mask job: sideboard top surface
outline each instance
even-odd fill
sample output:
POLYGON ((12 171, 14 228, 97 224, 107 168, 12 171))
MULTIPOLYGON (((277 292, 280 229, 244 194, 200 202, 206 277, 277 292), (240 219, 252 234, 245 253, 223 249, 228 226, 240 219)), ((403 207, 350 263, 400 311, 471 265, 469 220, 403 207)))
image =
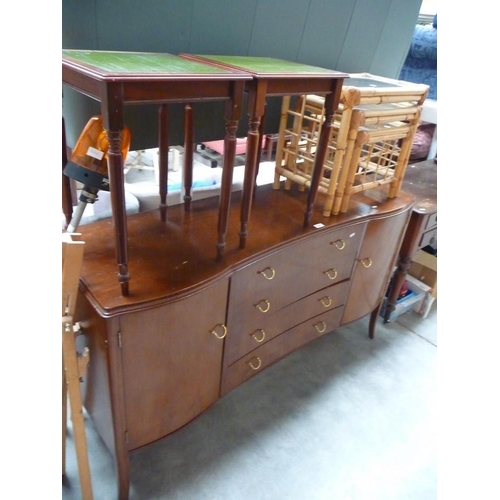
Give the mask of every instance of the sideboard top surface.
POLYGON ((296 190, 278 192, 268 185, 257 187, 251 215, 247 244, 244 249, 239 249, 239 214, 241 193, 233 193, 226 249, 222 261, 216 261, 216 228, 218 212, 218 196, 193 202, 191 212, 185 213, 183 205, 168 206, 166 223, 161 221, 159 209, 135 214, 128 217, 129 270, 132 278, 129 296, 123 297, 116 279, 116 264, 112 219, 103 220, 78 228, 86 244, 81 276, 82 289, 101 315, 108 317, 128 311, 144 309, 185 297, 225 277, 229 277, 231 273, 263 256, 315 234, 381 217, 388 217, 410 208, 414 201, 413 195, 403 192, 397 198, 387 199, 383 188, 363 192, 353 196, 347 213, 327 218, 321 214, 322 199, 319 193, 309 227, 304 228, 302 224, 307 194, 296 190))

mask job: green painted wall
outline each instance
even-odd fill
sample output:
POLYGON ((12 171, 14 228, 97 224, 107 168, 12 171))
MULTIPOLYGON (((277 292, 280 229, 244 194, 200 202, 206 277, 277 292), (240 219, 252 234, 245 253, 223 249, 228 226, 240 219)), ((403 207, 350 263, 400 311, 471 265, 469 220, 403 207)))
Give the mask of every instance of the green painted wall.
MULTIPOLYGON (((347 72, 367 72, 388 77, 397 77, 404 61, 418 17, 421 0, 142 0, 62 0, 62 47, 76 49, 115 50, 166 52, 177 54, 181 52, 275 57, 347 72)), ((63 91, 63 113, 66 123, 68 145, 73 146, 90 116, 101 112, 98 103, 64 86, 63 91)), ((132 106, 125 109, 126 124, 132 129, 132 149, 155 147, 157 143, 157 107, 132 106)), ((196 104, 196 141, 223 138, 222 103, 196 104)), ((172 105, 171 110, 170 144, 183 144, 182 105, 172 105)), ((280 100, 274 97, 268 104, 266 132, 277 132, 280 100)), ((243 116, 238 133, 239 137, 246 135, 247 118, 243 116)))

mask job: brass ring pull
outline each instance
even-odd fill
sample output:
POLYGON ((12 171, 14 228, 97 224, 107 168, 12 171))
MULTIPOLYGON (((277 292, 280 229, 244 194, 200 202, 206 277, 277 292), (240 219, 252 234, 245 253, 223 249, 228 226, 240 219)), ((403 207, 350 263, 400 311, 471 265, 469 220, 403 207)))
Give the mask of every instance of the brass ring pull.
POLYGON ((315 325, 314 326, 319 333, 323 333, 326 331, 326 327, 327 327, 326 323, 322 321, 323 322, 318 323, 315 325))
POLYGON ((338 273, 336 269, 330 269, 324 272, 324 273, 330 280, 334 280, 337 277, 338 273))
POLYGON ((264 330, 262 329, 258 330, 256 330, 252 335, 256 342, 260 343, 264 341, 266 335, 264 330), (260 338, 258 337, 258 333, 262 334, 261 335, 260 338))
POLYGON ((323 297, 324 298, 319 299, 322 305, 326 308, 330 307, 332 303, 332 301, 331 297, 327 296, 323 297))
POLYGON ((369 258, 364 258, 359 260, 364 267, 367 268, 371 267, 372 263, 372 260, 369 258))
POLYGON ((276 273, 275 269, 271 267, 268 267, 262 271, 259 271, 258 273, 268 280, 272 280, 275 277, 276 273))
POLYGON ((211 333, 219 339, 224 339, 224 338, 227 334, 227 327, 223 324, 219 324, 209 333, 211 333), (215 328, 219 327, 219 325, 222 329, 222 335, 220 335, 216 332, 215 328))
POLYGON ((254 370, 258 370, 261 367, 262 363, 260 357, 255 357, 257 358, 252 358, 251 360, 247 362, 250 367, 254 370), (257 361, 257 365, 256 366, 253 364, 252 363, 253 360, 255 360, 257 361))
POLYGON ((259 309, 259 311, 263 312, 264 313, 268 312, 270 308, 270 303, 267 299, 263 299, 262 301, 255 305, 255 307, 259 309), (265 308, 261 306, 261 302, 264 302, 266 306, 265 307, 265 308))
POLYGON ((331 243, 333 245, 339 250, 343 250, 345 248, 346 244, 344 240, 340 239, 337 240, 331 243))

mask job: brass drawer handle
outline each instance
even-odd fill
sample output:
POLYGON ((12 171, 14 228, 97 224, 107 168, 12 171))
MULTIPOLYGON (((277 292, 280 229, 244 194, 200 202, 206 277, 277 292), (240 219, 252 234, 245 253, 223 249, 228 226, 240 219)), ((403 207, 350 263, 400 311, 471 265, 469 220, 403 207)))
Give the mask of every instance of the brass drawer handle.
POLYGON ((223 324, 219 324, 215 326, 215 328, 209 333, 211 333, 219 339, 224 339, 224 338, 227 334, 227 327, 223 324), (220 335, 214 330, 218 327, 221 327, 222 329, 222 334, 220 335))
POLYGON ((264 313, 268 312, 270 308, 270 302, 266 299, 264 299, 257 304, 254 306, 260 311, 264 313), (262 307, 261 305, 262 301, 265 305, 265 307, 262 307))
POLYGON ((369 258, 365 258, 363 259, 359 259, 359 262, 366 268, 372 267, 371 266, 372 264, 372 260, 369 258))
POLYGON ((346 246, 346 242, 343 240, 341 239, 339 239, 331 243, 333 245, 339 250, 343 250, 346 246))
POLYGON ((330 280, 334 280, 337 277, 338 273, 336 269, 330 269, 324 272, 324 273, 330 280))
POLYGON ((326 323, 322 321, 323 322, 318 323, 315 325, 314 326, 319 333, 323 333, 326 331, 326 327, 327 327, 326 323))
POLYGON ((255 357, 257 358, 252 358, 251 360, 247 362, 248 364, 253 370, 257 370, 261 367, 262 363, 260 357, 255 357), (252 360, 253 362, 254 360, 258 361, 256 365, 252 364, 252 360))
POLYGON ((323 297, 324 298, 319 299, 320 303, 326 308, 330 307, 332 303, 332 301, 331 297, 327 296, 323 297))
POLYGON ((262 329, 258 330, 257 330, 252 334, 251 335, 255 340, 256 342, 260 343, 264 341, 266 335, 264 330, 262 329), (259 338, 258 335, 260 332, 261 336, 259 338))
POLYGON ((271 267, 268 267, 262 271, 258 271, 258 274, 262 275, 265 279, 270 280, 271 280, 275 277, 276 273, 275 269, 271 267))

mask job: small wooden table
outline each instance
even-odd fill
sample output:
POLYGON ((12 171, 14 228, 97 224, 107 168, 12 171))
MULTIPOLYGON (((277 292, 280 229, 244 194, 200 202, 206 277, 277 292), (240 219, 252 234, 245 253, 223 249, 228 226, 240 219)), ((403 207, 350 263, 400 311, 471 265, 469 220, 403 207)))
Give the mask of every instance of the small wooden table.
POLYGON ((333 122, 333 115, 338 106, 343 83, 348 74, 332 70, 279 59, 264 57, 208 55, 179 54, 184 58, 211 64, 215 67, 244 71, 251 75, 252 79, 245 82, 245 91, 248 95, 248 103, 249 129, 247 139, 247 149, 241 213, 240 248, 245 247, 248 230, 248 225, 261 147, 266 100, 268 96, 279 96, 309 94, 325 94, 325 122, 322 128, 315 159, 304 220, 305 227, 309 224, 316 195, 320 180, 321 172, 327 150, 328 142, 333 122))
POLYGON ((397 266, 390 285, 385 313, 383 319, 386 324, 389 320, 391 312, 395 310, 396 302, 413 258, 418 250, 437 241, 437 160, 434 159, 408 165, 402 186, 402 190, 415 195, 415 201, 410 220, 400 250, 397 266))
MULTIPOLYGON (((243 100, 244 82, 253 78, 240 70, 212 66, 165 53, 149 53, 81 50, 62 50, 62 83, 101 102, 101 113, 109 144, 108 165, 119 282, 123 296, 129 295, 129 280, 123 161, 120 147, 121 131, 124 127, 124 105, 159 104, 160 191, 162 220, 166 218, 166 203, 168 156, 168 103, 207 100, 225 100, 229 102, 225 109, 226 131, 224 160, 218 226, 217 257, 221 257, 224 250, 228 223, 237 128, 243 100)), ((64 214, 71 214, 72 210, 66 195, 63 210, 64 214)), ((63 191, 69 191, 69 178, 63 191)), ((191 172, 189 166, 184 171, 191 172)))

